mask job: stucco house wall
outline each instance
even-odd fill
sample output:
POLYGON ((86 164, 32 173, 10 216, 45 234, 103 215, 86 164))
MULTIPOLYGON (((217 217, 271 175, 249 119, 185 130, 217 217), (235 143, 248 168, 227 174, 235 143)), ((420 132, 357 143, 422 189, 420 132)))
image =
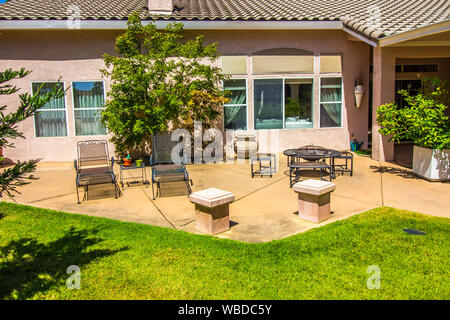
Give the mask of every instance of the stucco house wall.
MULTIPOLYGON (((320 94, 319 79, 321 75, 317 72, 311 75, 314 79, 314 123, 311 129, 279 129, 278 134, 279 140, 278 151, 291 147, 297 147, 311 143, 338 149, 348 149, 351 133, 367 147, 368 133, 368 99, 370 48, 368 44, 351 38, 342 31, 336 30, 225 30, 207 30, 197 31, 187 30, 187 37, 204 34, 207 42, 219 42, 219 50, 225 55, 244 54, 248 56, 248 74, 244 76, 248 81, 248 125, 250 132, 253 127, 253 80, 256 76, 251 73, 251 57, 253 53, 263 50, 277 48, 294 48, 307 50, 314 53, 316 71, 318 66, 320 54, 333 53, 343 55, 343 119, 341 128, 319 128, 319 98, 320 94), (366 89, 360 109, 354 105, 354 89, 355 79, 359 79, 366 89)), ((55 81, 61 76, 66 88, 74 81, 102 80, 99 70, 105 67, 101 56, 106 52, 114 53, 115 37, 124 31, 109 31, 66 30, 62 31, 4 31, 0 36, 0 69, 12 68, 17 69, 23 67, 34 72, 25 78, 13 82, 22 89, 21 92, 29 92, 31 81, 55 81)), ((45 161, 72 161, 76 156, 76 141, 91 139, 104 139, 106 136, 75 136, 71 89, 66 94, 66 114, 68 126, 68 137, 35 138, 33 119, 29 119, 20 124, 19 129, 24 132, 26 139, 15 140, 16 148, 4 150, 5 157, 14 161, 41 157, 45 161)), ((6 97, 2 103, 11 108, 15 108, 19 98, 14 95, 6 97)), ((295 78, 295 74, 263 75, 263 77, 274 78, 287 76, 295 78)), ((109 90, 109 80, 104 78, 105 82, 105 90, 109 90)), ((114 146, 110 146, 111 154, 114 146)))

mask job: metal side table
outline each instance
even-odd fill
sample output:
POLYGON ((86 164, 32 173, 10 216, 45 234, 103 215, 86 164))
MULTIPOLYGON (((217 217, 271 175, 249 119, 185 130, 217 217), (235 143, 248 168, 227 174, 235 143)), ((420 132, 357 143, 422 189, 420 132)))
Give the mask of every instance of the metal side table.
POLYGON ((256 175, 264 176, 265 175, 269 175, 271 178, 273 173, 276 173, 276 154, 266 153, 258 153, 256 156, 251 158, 251 172, 252 178, 256 175), (257 162, 259 165, 259 169, 255 170, 254 169, 254 162, 257 162), (265 165, 262 164, 262 163, 264 161, 269 163, 265 165))
POLYGON ((141 183, 147 186, 148 188, 149 182, 147 179, 145 167, 146 166, 143 162, 141 166, 136 166, 136 164, 134 164, 130 166, 125 166, 122 164, 120 164, 120 182, 123 189, 124 185, 124 180, 129 179, 136 179, 136 177, 134 177, 124 178, 123 173, 123 171, 132 170, 141 170, 141 175, 140 179, 127 182, 126 181, 127 186, 130 186, 130 184, 136 184, 141 183))

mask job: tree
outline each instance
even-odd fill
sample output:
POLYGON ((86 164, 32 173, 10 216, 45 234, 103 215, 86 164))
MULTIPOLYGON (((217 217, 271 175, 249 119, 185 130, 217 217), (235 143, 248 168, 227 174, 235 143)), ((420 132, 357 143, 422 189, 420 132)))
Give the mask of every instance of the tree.
POLYGON ((103 55, 106 68, 102 70, 102 74, 111 79, 111 89, 100 120, 112 134, 112 140, 118 153, 123 155, 130 150, 141 147, 142 143, 149 142, 151 135, 166 130, 170 127, 183 127, 192 129, 194 120, 203 121, 206 126, 211 125, 221 113, 222 104, 227 101, 220 85, 225 78, 221 73, 221 69, 212 65, 219 57, 216 44, 204 45, 204 36, 198 36, 194 39, 184 40, 182 24, 169 24, 164 31, 158 31, 153 23, 143 26, 138 15, 134 14, 129 17, 127 31, 116 39, 116 50, 121 56, 103 55))
POLYGON ((400 90, 399 92, 404 98, 407 103, 407 107, 401 108, 394 103, 382 105, 377 109, 377 122, 380 127, 379 132, 386 136, 390 136, 390 140, 394 140, 398 142, 401 140, 408 140, 412 141, 418 146, 431 149, 450 149, 450 118, 446 116, 445 111, 449 106, 448 86, 447 82, 434 79, 429 79, 424 82, 425 88, 423 92, 416 95, 411 95, 407 90, 400 90))
MULTIPOLYGON (((18 129, 17 124, 22 121, 34 115, 36 111, 50 101, 65 96, 65 91, 61 88, 52 90, 43 94, 40 90, 33 95, 27 93, 19 94, 20 104, 16 111, 5 114, 6 106, 0 106, 0 148, 8 147, 10 148, 15 146, 9 140, 20 138, 24 138, 23 134, 18 129)), ((31 173, 35 170, 37 162, 41 159, 36 159, 17 163, 11 167, 4 170, 0 175, 0 198, 5 192, 8 196, 13 197, 15 192, 18 193, 17 187, 30 183, 30 180, 35 179, 31 173)), ((20 90, 16 86, 6 83, 12 80, 26 77, 32 71, 27 71, 23 68, 18 71, 14 71, 10 69, 0 73, 0 95, 10 95, 15 93, 20 90)), ((0 156, 0 163, 4 160, 4 156, 0 156)))

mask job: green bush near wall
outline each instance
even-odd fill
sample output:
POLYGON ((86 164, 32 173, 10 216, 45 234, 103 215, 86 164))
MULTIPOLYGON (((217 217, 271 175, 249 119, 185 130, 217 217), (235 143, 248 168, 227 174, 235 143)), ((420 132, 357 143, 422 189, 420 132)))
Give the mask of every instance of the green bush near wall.
POLYGON ((377 122, 380 127, 379 132, 383 135, 390 136, 390 140, 398 141, 405 140, 413 141, 418 146, 431 149, 450 149, 450 122, 449 118, 445 113, 449 105, 448 82, 435 79, 430 79, 425 81, 425 88, 424 92, 411 96, 407 90, 400 90, 399 92, 405 99, 407 106, 402 109, 394 103, 381 105, 377 110, 377 122))

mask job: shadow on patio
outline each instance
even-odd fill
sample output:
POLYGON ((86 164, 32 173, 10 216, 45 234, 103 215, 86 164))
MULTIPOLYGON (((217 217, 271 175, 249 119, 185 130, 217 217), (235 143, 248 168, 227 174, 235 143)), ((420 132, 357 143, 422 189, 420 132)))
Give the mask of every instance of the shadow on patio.
POLYGON ((422 179, 419 177, 409 169, 405 169, 398 166, 397 167, 391 166, 381 165, 383 166, 370 166, 370 170, 371 169, 376 173, 384 173, 396 175, 403 178, 408 179, 422 179))

